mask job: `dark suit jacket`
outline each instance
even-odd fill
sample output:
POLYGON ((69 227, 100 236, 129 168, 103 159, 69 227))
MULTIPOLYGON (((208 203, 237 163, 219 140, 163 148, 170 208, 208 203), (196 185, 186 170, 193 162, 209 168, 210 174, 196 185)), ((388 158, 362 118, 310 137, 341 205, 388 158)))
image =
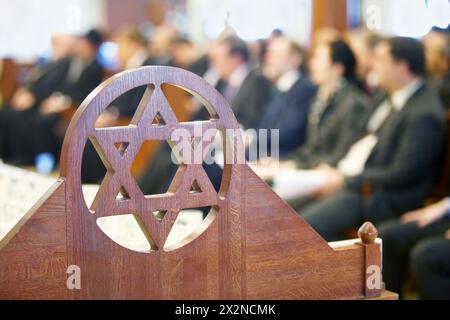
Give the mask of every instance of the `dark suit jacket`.
POLYGON ((360 89, 351 84, 347 83, 330 99, 327 106, 321 116, 318 125, 313 126, 308 122, 308 126, 305 144, 297 150, 293 157, 301 168, 312 168, 322 163, 324 163, 334 166, 344 157, 353 142, 360 133, 356 125, 366 118, 369 108, 369 103, 367 98, 360 89))
POLYGON ((445 109, 448 111, 450 110, 450 72, 449 72, 440 79, 432 81, 430 81, 431 86, 433 86, 437 91, 445 109))
MULTIPOLYGON (((303 144, 305 140, 308 114, 310 104, 316 92, 316 88, 312 83, 307 75, 302 75, 287 92, 277 92, 270 100, 266 108, 266 112, 259 126, 260 129, 279 129, 279 155, 284 156, 291 152, 303 144)), ((268 133, 268 148, 271 144, 270 133, 268 133)))
POLYGON ((247 76, 235 97, 230 104, 238 121, 245 129, 258 127, 265 112, 265 108, 269 99, 271 85, 267 79, 257 70, 252 70, 247 76))
POLYGON ((70 58, 64 58, 59 60, 51 62, 41 68, 28 80, 25 86, 32 92, 35 98, 35 108, 40 105, 43 100, 47 98, 54 92, 60 90, 63 83, 67 75, 68 67, 70 62, 70 58))
POLYGON ((103 70, 101 66, 95 58, 91 63, 85 66, 78 79, 73 82, 68 82, 67 77, 68 70, 67 68, 65 81, 64 81, 59 89, 62 93, 69 96, 75 104, 79 105, 90 93, 93 90, 101 83, 103 75, 103 70))
MULTIPOLYGON (((146 86, 140 86, 129 91, 123 94, 114 100, 110 105, 118 108, 120 116, 129 117, 131 118, 134 114, 141 99, 145 91, 146 86)), ((154 64, 153 59, 149 58, 144 61, 142 66, 146 66, 154 64)))
MULTIPOLYGON (((388 218, 393 214, 401 214, 407 211, 420 207, 436 177, 437 172, 443 146, 445 128, 443 107, 435 91, 425 83, 408 101, 402 110, 390 116, 378 132, 378 142, 367 160, 364 171, 359 175, 346 178, 346 188, 362 191, 364 186, 369 187, 372 191, 370 198, 365 204, 367 217, 375 222, 388 218)), ((379 105, 383 100, 377 100, 374 105, 379 105)))
POLYGON ((192 72, 200 76, 203 76, 208 70, 210 66, 210 65, 207 53, 199 58, 190 65, 187 68, 187 70, 192 72))

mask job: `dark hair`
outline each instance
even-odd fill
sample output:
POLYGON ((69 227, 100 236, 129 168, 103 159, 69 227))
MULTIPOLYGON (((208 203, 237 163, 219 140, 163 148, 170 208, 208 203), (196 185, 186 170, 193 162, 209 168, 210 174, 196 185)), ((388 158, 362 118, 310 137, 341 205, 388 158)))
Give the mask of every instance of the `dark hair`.
POLYGON ((404 61, 408 65, 410 72, 416 75, 420 76, 426 74, 425 58, 424 47, 422 43, 418 40, 412 38, 404 37, 393 37, 386 40, 390 48, 391 54, 395 61, 404 61))
POLYGON ((241 57, 244 62, 248 62, 250 58, 249 50, 247 45, 246 42, 236 36, 230 36, 225 38, 220 42, 227 44, 229 47, 229 51, 230 55, 237 55, 241 57))
POLYGON ((331 54, 331 59, 333 63, 337 64, 341 64, 345 69, 344 73, 344 77, 348 80, 354 80, 355 78, 356 59, 353 52, 347 44, 347 43, 342 40, 336 40, 329 43, 329 46, 331 54))
POLYGON ((284 34, 282 30, 278 28, 276 28, 272 30, 271 35, 273 37, 282 37, 284 34))
POLYGON ((95 29, 92 29, 88 31, 83 37, 93 45, 98 47, 99 46, 102 44, 103 40, 103 36, 101 32, 95 29))

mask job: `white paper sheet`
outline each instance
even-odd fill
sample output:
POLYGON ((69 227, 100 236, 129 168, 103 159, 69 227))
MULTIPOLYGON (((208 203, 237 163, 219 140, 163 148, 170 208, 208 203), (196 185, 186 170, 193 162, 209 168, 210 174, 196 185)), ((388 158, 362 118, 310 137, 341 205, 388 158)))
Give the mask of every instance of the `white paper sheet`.
POLYGON ((304 196, 312 193, 325 184, 326 180, 326 176, 324 172, 316 170, 290 170, 286 171, 282 171, 274 176, 274 184, 273 189, 282 199, 289 200, 304 196))
POLYGON ((0 161, 0 240, 4 237, 48 190, 58 179, 32 172, 5 164, 0 161))

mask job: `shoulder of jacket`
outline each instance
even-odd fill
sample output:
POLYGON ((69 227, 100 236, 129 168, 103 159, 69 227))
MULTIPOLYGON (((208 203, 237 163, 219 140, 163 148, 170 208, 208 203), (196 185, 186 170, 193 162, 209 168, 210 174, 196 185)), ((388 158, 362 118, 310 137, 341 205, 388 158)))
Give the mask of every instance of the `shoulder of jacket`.
POLYGON ((354 85, 349 85, 348 89, 345 90, 341 96, 342 98, 342 103, 347 104, 349 108, 355 108, 368 109, 370 105, 370 100, 368 96, 360 89, 358 88, 354 85))

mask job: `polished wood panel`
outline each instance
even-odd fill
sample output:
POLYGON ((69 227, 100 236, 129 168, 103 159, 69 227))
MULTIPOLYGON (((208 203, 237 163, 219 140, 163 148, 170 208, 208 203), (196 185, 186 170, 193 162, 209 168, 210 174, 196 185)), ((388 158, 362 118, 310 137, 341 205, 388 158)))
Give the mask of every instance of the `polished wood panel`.
POLYGON ((348 25, 347 20, 347 0, 313 0, 313 32, 319 29, 327 27, 328 28, 334 28, 341 32, 346 31, 348 25))
POLYGON ((18 83, 18 68, 14 61, 9 58, 5 58, 7 59, 2 59, 0 68, 0 106, 9 104, 13 94, 17 87, 18 83))
POLYGON ((67 265, 65 201, 65 182, 60 179, 29 212, 0 242, 0 298, 17 299, 62 299, 69 298, 69 292, 65 286, 67 265))
MULTIPOLYGON (((224 143, 227 153, 234 150, 234 156, 226 158, 220 191, 216 193, 200 164, 189 164, 184 157, 167 194, 144 196, 131 177, 130 166, 142 142, 148 140, 170 140, 175 129, 182 128, 191 133, 196 132, 195 126, 211 130, 239 129, 239 125, 225 99, 212 87, 199 77, 181 69, 166 67, 144 67, 139 69, 121 73, 105 81, 89 95, 76 112, 67 132, 61 159, 61 177, 58 184, 28 215, 22 227, 16 226, 13 234, 4 241, 0 256, 1 275, 0 280, 0 298, 15 298, 136 299, 358 299, 381 296, 381 290, 371 291, 366 288, 367 264, 375 264, 380 267, 381 255, 380 248, 373 242, 377 234, 372 226, 365 224, 360 233, 360 239, 339 247, 331 246, 301 217, 271 190, 269 186, 255 174, 247 164, 238 162, 238 151, 243 149, 242 137, 225 135, 224 143), (131 251, 111 240, 95 223, 98 217, 130 213, 140 218, 153 250, 147 253, 131 251), (103 110, 120 94, 140 85, 149 85, 129 126, 108 128, 95 128, 94 123, 103 110), (161 89, 162 83, 170 83, 187 90, 203 103, 211 115, 211 120, 194 123, 179 123, 161 89), (87 208, 81 189, 81 173, 82 152, 87 139, 92 140, 108 171, 92 206, 87 208), (187 240, 171 248, 165 248, 164 243, 180 209, 211 206, 211 211, 203 222, 187 240), (66 290, 66 267, 74 264, 81 268, 81 290, 66 290), (36 237, 43 250, 39 260, 27 243, 36 237), (164 125, 151 125, 157 112, 164 118, 164 125), (50 214, 53 220, 38 228, 36 222, 50 214), (116 150, 114 143, 128 143, 127 148, 116 150), (161 220, 154 215, 155 210, 167 212, 161 220), (28 277, 20 278, 14 274, 26 271, 28 277), (118 192, 123 194, 123 199, 115 199, 118 192), (49 267, 33 269, 35 264, 49 267), (190 192, 195 180, 196 192, 190 192), (37 234, 44 229, 46 236, 37 234), (20 292, 13 288, 16 284, 20 288, 20 292), (34 279, 38 279, 39 289, 34 279)), ((198 145, 209 146, 211 140, 205 139, 198 145)))

